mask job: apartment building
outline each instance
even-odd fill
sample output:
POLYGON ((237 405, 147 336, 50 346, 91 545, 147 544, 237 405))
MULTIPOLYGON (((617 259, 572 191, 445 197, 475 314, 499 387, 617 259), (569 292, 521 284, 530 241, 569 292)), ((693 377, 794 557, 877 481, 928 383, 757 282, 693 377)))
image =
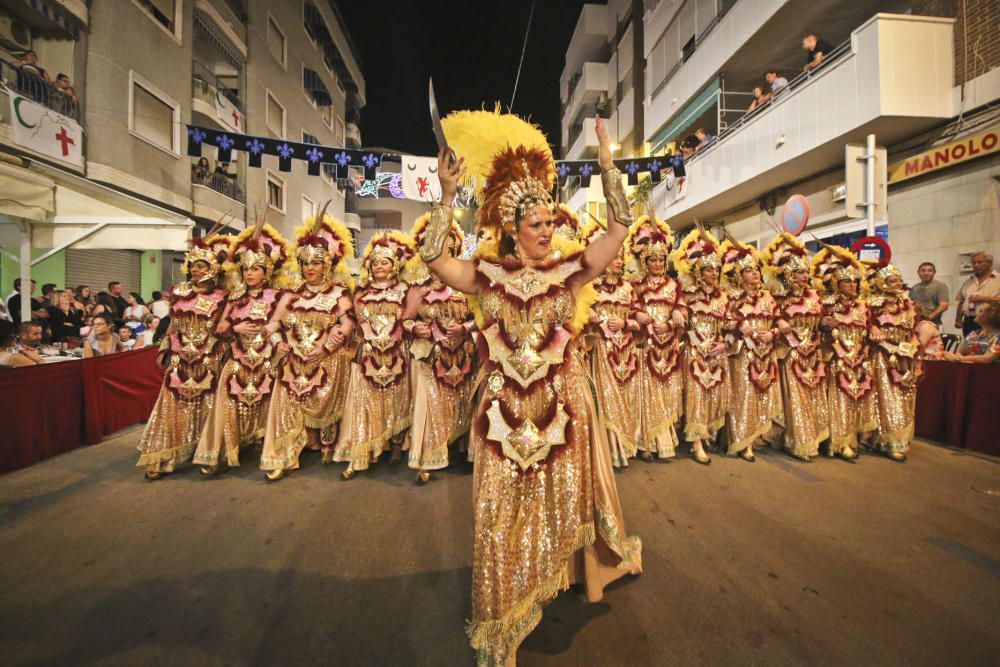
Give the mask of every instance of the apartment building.
POLYGON ((206 229, 225 215, 229 229, 237 230, 254 221, 255 209, 266 213, 269 222, 286 235, 329 199, 329 212, 359 231, 360 219, 348 206, 347 182, 336 182, 332 168, 324 168, 321 177, 308 177, 304 166, 293 162, 292 172, 280 172, 275 158, 265 156, 262 168, 250 169, 238 151, 220 175, 214 150, 204 147, 207 170, 186 155, 186 124, 328 145, 360 147, 358 121, 365 97, 361 63, 334 0, 299 0, 277 3, 260 0, 110 0, 34 0, 30 3, 6 3, 0 11, 0 98, 0 183, 33 183, 38 202, 0 208, 0 285, 8 285, 20 272, 17 255, 30 244, 35 280, 63 285, 89 284, 100 290, 109 279, 121 280, 125 289, 148 294, 177 280, 184 242, 194 228, 206 229), (58 144, 38 147, 26 141, 13 108, 37 113, 79 135, 67 159, 58 144), (37 71, 20 67, 22 54, 31 48, 52 80, 58 72, 68 73, 74 90, 73 99, 48 84, 37 71))
POLYGON ((870 133, 888 150, 888 198, 875 231, 889 241, 895 262, 909 282, 915 282, 918 263, 931 260, 953 293, 972 270, 967 257, 976 249, 1000 252, 1000 207, 998 203, 999 152, 995 152, 1000 121, 995 105, 1000 93, 1000 40, 994 27, 1000 23, 1000 4, 984 2, 838 2, 831 0, 653 0, 645 2, 644 29, 646 76, 644 138, 654 155, 703 127, 716 139, 686 160, 686 179, 665 178, 653 191, 657 213, 677 229, 689 227, 695 218, 724 227, 738 239, 765 244, 773 235, 788 196, 799 193, 807 197, 812 215, 804 239, 815 245, 817 238, 846 246, 866 233, 866 221, 844 204, 845 145, 863 144, 870 133), (762 106, 748 113, 752 88, 770 68, 790 83, 762 106), (801 40, 810 31, 833 45, 822 66, 807 74, 801 40))

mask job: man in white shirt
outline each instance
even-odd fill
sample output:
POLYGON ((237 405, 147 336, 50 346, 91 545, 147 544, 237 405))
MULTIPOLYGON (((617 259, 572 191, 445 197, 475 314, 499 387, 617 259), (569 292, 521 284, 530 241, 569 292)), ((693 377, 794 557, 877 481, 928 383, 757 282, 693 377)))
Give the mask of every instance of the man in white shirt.
POLYGON ((980 303, 1000 303, 1000 274, 993 269, 993 256, 983 251, 979 251, 972 255, 971 260, 974 273, 959 287, 955 324, 956 328, 961 328, 965 336, 981 327, 975 321, 975 311, 980 303))

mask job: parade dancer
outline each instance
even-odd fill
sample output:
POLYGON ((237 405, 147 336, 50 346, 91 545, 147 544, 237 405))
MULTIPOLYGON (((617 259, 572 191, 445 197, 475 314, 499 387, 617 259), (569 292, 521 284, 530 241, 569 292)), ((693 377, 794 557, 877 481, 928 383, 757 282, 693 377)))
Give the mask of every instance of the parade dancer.
POLYGON ((444 129, 461 159, 452 165, 448 147, 438 153, 443 202, 452 201, 462 169, 467 166, 466 178, 475 178, 479 229, 487 234, 471 262, 456 259, 443 252, 453 214, 447 206, 436 207, 420 248, 423 258, 445 283, 469 295, 488 354, 484 384, 473 421, 474 461, 474 531, 472 619, 467 629, 479 665, 513 665, 519 643, 540 622, 542 605, 574 582, 583 583, 588 600, 601 599, 603 586, 622 575, 641 571, 640 542, 625 533, 609 452, 602 439, 584 366, 575 351, 595 295, 589 283, 617 256, 631 219, 620 174, 612 162, 609 138, 602 119, 596 118, 603 183, 610 210, 609 231, 586 248, 553 235, 553 205, 549 193, 555 180, 554 159, 542 133, 514 116, 483 111, 455 113, 444 120, 444 129))
POLYGON ((221 234, 211 233, 205 237, 192 239, 185 257, 184 270, 187 280, 173 288, 170 298, 170 324, 161 344, 158 361, 166 370, 163 384, 138 446, 140 456, 136 466, 146 468, 145 477, 151 482, 174 470, 176 464, 190 458, 194 452, 206 420, 212 411, 225 348, 216 331, 224 310, 227 292, 218 285, 222 263, 226 260, 232 237, 221 234))
POLYGON ((229 361, 223 366, 212 411, 206 422, 193 459, 203 476, 217 475, 223 458, 229 467, 239 467, 239 449, 263 440, 274 379, 275 346, 269 340, 265 327, 274 313, 281 291, 272 286, 275 275, 288 256, 288 244, 261 216, 255 225, 246 229, 234 239, 228 254, 236 262, 225 266, 233 284, 218 329, 219 334, 229 337, 229 361))
POLYGON ((327 214, 325 205, 316 217, 308 219, 297 231, 294 255, 302 277, 297 285, 283 295, 266 328, 270 342, 277 346, 281 359, 268 414, 261 465, 269 481, 277 481, 299 467, 300 454, 305 447, 321 450, 324 465, 333 461, 333 448, 348 397, 348 379, 353 355, 348 343, 355 326, 349 270, 345 261, 354 257, 350 231, 340 222, 327 214))

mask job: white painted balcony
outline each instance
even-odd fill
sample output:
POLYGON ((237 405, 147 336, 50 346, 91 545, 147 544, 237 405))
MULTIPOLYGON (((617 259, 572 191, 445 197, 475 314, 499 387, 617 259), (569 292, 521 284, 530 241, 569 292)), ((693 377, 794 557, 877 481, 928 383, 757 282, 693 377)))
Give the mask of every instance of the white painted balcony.
POLYGON ((568 123, 574 119, 585 104, 595 104, 599 102, 602 95, 607 96, 609 90, 608 63, 586 62, 583 66, 579 76, 571 85, 570 96, 564 109, 563 122, 568 123))
POLYGON ((571 160, 580 160, 594 158, 597 154, 598 142, 596 132, 596 120, 592 117, 585 117, 580 125, 570 131, 570 144, 564 159, 571 160))
POLYGON ((569 95, 569 82, 580 69, 585 62, 606 61, 608 36, 607 31, 607 9, 606 5, 584 4, 566 52, 565 66, 561 78, 561 86, 560 95, 561 99, 567 99, 569 95))
POLYGON ((679 187, 668 191, 663 183, 654 189, 654 202, 663 219, 683 225, 693 218, 716 215, 751 201, 777 187, 842 165, 846 143, 863 143, 866 134, 875 133, 878 143, 886 146, 930 128, 957 114, 953 94, 953 19, 879 13, 854 30, 842 54, 809 75, 796 80, 767 105, 739 120, 717 138, 716 142, 686 162, 687 181, 683 196, 678 197, 679 187))
POLYGON ((353 123, 345 123, 345 137, 346 147, 351 148, 361 148, 361 135, 359 127, 353 123))

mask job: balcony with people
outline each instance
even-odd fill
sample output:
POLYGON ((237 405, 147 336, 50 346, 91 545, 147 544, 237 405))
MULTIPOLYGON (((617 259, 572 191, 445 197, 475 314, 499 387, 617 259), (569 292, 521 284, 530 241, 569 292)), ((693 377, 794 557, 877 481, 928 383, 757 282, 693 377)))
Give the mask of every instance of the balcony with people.
POLYGON ((764 54, 785 53, 763 66, 758 59, 745 59, 705 85, 680 113, 652 136, 652 153, 662 154, 670 147, 684 155, 685 183, 677 188, 669 178, 654 189, 654 200, 665 219, 711 216, 749 201, 789 181, 833 168, 843 162, 845 143, 863 143, 867 134, 875 134, 879 143, 885 146, 953 117, 953 19, 908 15, 878 14, 863 22, 839 42, 809 33, 802 37, 790 34, 788 44, 766 48, 764 54))

